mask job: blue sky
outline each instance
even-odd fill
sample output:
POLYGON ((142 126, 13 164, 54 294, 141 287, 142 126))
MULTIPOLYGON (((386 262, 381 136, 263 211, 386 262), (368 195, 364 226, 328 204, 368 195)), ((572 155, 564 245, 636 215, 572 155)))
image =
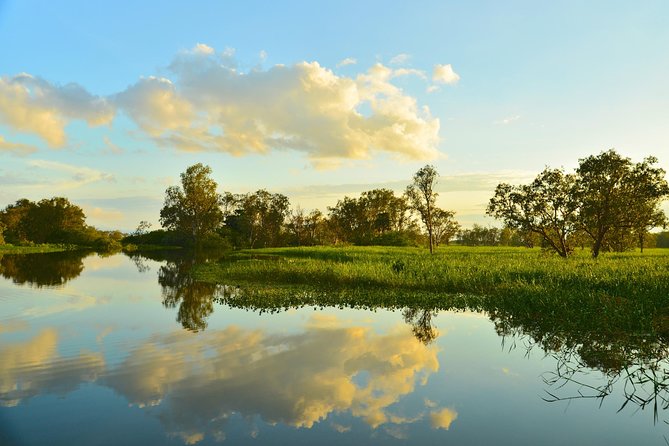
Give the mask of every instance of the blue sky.
POLYGON ((244 192, 265 188, 288 195, 294 205, 325 210, 339 198, 380 186, 401 191, 418 168, 432 162, 441 174, 439 205, 456 211, 462 224, 493 223, 483 217, 484 206, 498 181, 525 182, 547 165, 574 168, 578 159, 613 147, 636 161, 652 153, 669 169, 669 58, 668 3, 664 1, 463 2, 459 1, 365 2, 146 2, 0 1, 0 207, 23 197, 34 199, 63 194, 85 208, 91 224, 104 228, 133 229, 141 219, 156 222, 166 186, 177 183, 179 173, 196 161, 211 165, 221 190, 244 192))

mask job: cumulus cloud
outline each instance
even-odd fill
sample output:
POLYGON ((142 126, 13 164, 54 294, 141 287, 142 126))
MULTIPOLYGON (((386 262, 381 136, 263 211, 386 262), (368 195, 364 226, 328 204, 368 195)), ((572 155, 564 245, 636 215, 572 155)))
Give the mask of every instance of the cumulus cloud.
POLYGON ((394 71, 380 64, 355 77, 339 76, 316 62, 301 62, 291 66, 275 65, 266 70, 258 69, 242 73, 227 58, 197 49, 179 54, 170 66, 174 80, 153 77, 143 79, 116 96, 116 104, 161 145, 188 151, 216 151, 239 155, 251 153, 267 153, 274 149, 291 149, 304 152, 313 160, 323 161, 343 158, 366 159, 378 152, 388 152, 403 158, 416 159, 432 159, 437 157, 439 120, 431 116, 428 107, 418 107, 416 100, 391 83, 394 71))
POLYGON ((447 64, 443 65, 438 64, 434 66, 432 80, 436 83, 455 85, 460 79, 460 76, 454 71, 451 64, 447 64))
POLYGON ((108 123, 113 119, 115 112, 113 106, 104 98, 92 95, 79 85, 72 83, 62 86, 52 84, 40 78, 23 73, 12 77, 0 77, 0 123, 7 125, 16 131, 35 134, 42 138, 50 147, 62 147, 66 142, 65 127, 70 120, 85 120, 91 127, 108 123))
MULTIPOLYGON (((233 48, 218 52, 206 44, 198 43, 193 49, 178 53, 163 77, 143 77, 123 91, 108 97, 94 96, 75 83, 59 86, 27 74, 0 78, 0 124, 5 124, 13 130, 37 135, 52 147, 61 147, 67 142, 66 127, 71 120, 83 120, 92 126, 110 123, 119 109, 160 146, 186 151, 222 152, 235 155, 255 153, 264 154, 276 150, 295 150, 304 153, 315 166, 332 166, 344 159, 368 159, 378 153, 388 153, 401 159, 428 160, 438 158, 440 121, 432 116, 428 107, 419 105, 414 97, 392 83, 394 78, 408 75, 428 78, 423 71, 407 68, 391 69, 379 63, 354 76, 341 76, 316 62, 301 62, 290 65, 274 65, 265 69, 259 65, 248 71, 239 70, 233 48)), ((2 140, 0 149, 26 153, 31 147, 2 140)), ((391 59, 393 64, 405 63, 409 55, 401 54, 391 59)), ((108 138, 105 143, 111 153, 121 152, 108 138)), ((338 66, 353 65, 356 59, 346 58, 338 66)), ((443 73, 433 79, 445 79, 443 73)))

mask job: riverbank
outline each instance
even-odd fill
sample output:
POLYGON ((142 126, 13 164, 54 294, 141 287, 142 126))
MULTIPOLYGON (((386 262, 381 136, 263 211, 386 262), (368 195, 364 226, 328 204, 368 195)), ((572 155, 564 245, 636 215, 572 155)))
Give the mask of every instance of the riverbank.
POLYGON ((10 244, 0 244, 0 254, 25 254, 42 253, 59 252, 83 249, 83 248, 76 245, 54 244, 40 244, 28 246, 18 246, 10 244))

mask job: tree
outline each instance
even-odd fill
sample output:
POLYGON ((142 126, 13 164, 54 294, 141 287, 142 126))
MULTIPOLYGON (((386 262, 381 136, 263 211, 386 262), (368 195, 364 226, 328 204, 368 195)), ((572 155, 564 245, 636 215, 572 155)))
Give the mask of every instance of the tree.
POLYGON ((441 209, 436 207, 433 214, 433 229, 434 241, 437 247, 442 242, 448 245, 451 238, 452 238, 457 234, 461 227, 459 223, 454 218, 455 212, 441 209))
POLYGON ((171 186, 166 190, 164 205, 160 212, 160 222, 165 228, 182 233, 190 237, 196 243, 205 235, 213 233, 223 222, 223 213, 220 208, 222 200, 221 195, 217 193, 217 183, 210 176, 212 172, 211 167, 198 163, 187 168, 185 172, 181 174, 181 186, 171 186))
POLYGON ((432 255, 433 251, 434 240, 433 227, 433 216, 436 205, 436 199, 439 195, 434 190, 438 175, 436 169, 430 165, 426 165, 415 173, 413 177, 413 183, 406 188, 405 194, 408 200, 411 209, 419 213, 422 221, 425 226, 428 233, 429 250, 432 255))
POLYGON ((490 199, 486 213, 504 221, 507 226, 524 231, 528 231, 538 234, 556 252, 563 257, 567 257, 573 250, 571 237, 577 229, 577 220, 578 204, 574 197, 576 179, 574 175, 566 174, 560 169, 551 169, 547 168, 539 174, 531 184, 527 185, 514 186, 504 183, 499 184, 495 191, 495 195, 490 199))
POLYGON ((596 156, 592 156, 579 160, 575 193, 579 208, 578 221, 582 230, 590 236, 593 242, 592 249, 592 256, 597 257, 604 246, 611 243, 606 237, 622 239, 626 234, 635 232, 642 245, 644 236, 651 227, 664 224, 666 216, 658 209, 659 203, 669 195, 669 186, 665 178, 665 170, 654 166, 658 160, 653 157, 646 158, 643 162, 635 164, 628 158, 622 157, 612 149, 596 156))
MULTIPOLYGON (((231 197, 235 203, 229 207, 235 210, 225 218, 226 229, 230 232, 236 246, 245 246, 250 248, 279 246, 281 242, 283 227, 290 209, 289 199, 285 195, 269 192, 263 189, 251 194, 235 195, 231 197)), ((230 195, 226 194, 226 202, 231 199, 230 195)))

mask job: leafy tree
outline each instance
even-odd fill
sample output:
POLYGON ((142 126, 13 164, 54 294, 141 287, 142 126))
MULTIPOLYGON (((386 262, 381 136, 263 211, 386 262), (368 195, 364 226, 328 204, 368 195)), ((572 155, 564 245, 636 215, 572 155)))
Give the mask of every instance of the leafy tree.
POLYGON ((230 208, 235 210, 226 217, 225 224, 237 246, 245 246, 251 248, 280 246, 282 242, 283 227, 289 212, 290 206, 289 200, 285 195, 269 192, 263 189, 252 194, 234 195, 226 195, 226 200, 232 200, 234 204, 229 203, 230 208))
POLYGON ((422 221, 426 228, 428 235, 428 240, 430 253, 433 253, 434 237, 434 221, 433 216, 436 206, 436 199, 439 195, 434 190, 438 175, 436 169, 430 165, 426 165, 415 173, 413 177, 413 183, 408 186, 405 193, 411 209, 419 213, 422 221))
POLYGON ((514 186, 504 183, 498 185, 488 205, 486 213, 503 221, 509 227, 538 234, 556 252, 563 257, 567 257, 573 250, 571 237, 577 229, 577 222, 578 204, 575 199, 574 194, 576 179, 574 175, 566 174, 560 169, 546 169, 539 174, 531 184, 527 185, 514 186))
POLYGON ((212 172, 211 167, 198 163, 187 168, 185 172, 181 174, 181 186, 171 186, 166 190, 164 204, 160 212, 160 222, 163 227, 188 235, 196 244, 205 234, 211 234, 223 223, 223 213, 220 207, 222 203, 222 196, 216 192, 217 184, 210 176, 212 172))
POLYGON ((68 199, 61 197, 56 197, 49 199, 42 199, 35 205, 31 206, 25 218, 25 232, 28 239, 33 242, 38 243, 61 242, 77 243, 77 235, 86 228, 84 211, 78 206, 70 203, 68 199))
POLYGON ((4 238, 9 243, 16 244, 26 242, 28 240, 25 230, 25 219, 29 211, 35 204, 27 199, 21 199, 16 201, 16 203, 8 205, 0 214, 0 221, 4 226, 4 238))
POLYGON ((611 240, 606 240, 617 233, 618 239, 628 233, 636 232, 642 246, 643 238, 649 228, 665 223, 665 215, 658 209, 659 203, 669 195, 669 186, 665 178, 665 170, 654 166, 658 160, 653 157, 646 158, 643 162, 635 164, 628 158, 622 157, 612 149, 597 156, 590 156, 579 161, 577 186, 575 193, 579 208, 578 220, 581 229, 592 238, 592 256, 597 257, 603 247, 611 244, 611 240))
POLYGON ((458 233, 461 227, 459 223, 454 218, 455 212, 441 209, 436 207, 433 214, 433 231, 434 241, 437 246, 441 243, 448 245, 450 240, 458 233))

